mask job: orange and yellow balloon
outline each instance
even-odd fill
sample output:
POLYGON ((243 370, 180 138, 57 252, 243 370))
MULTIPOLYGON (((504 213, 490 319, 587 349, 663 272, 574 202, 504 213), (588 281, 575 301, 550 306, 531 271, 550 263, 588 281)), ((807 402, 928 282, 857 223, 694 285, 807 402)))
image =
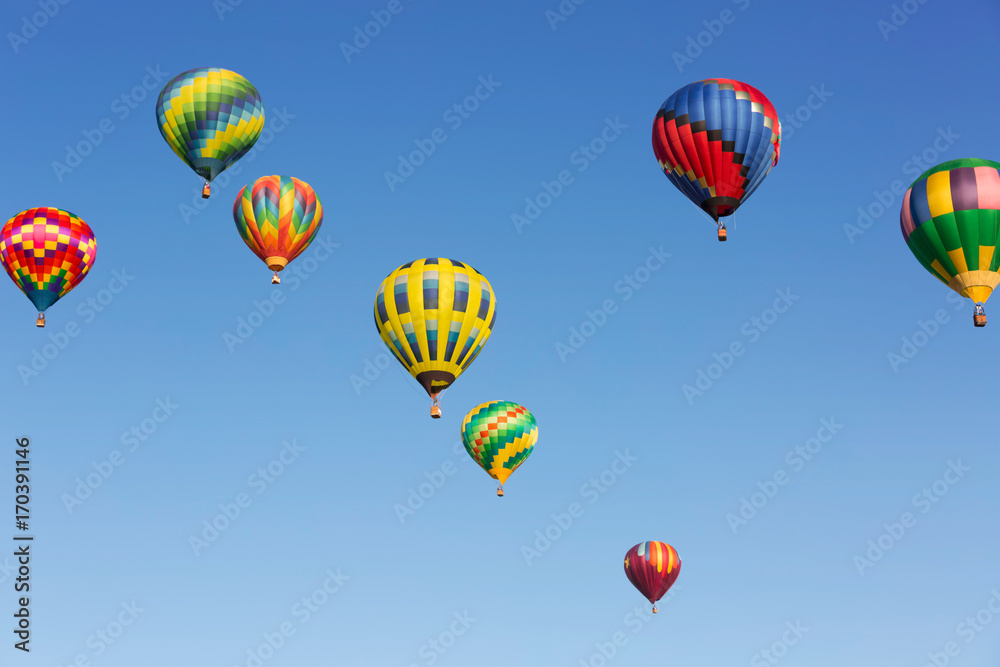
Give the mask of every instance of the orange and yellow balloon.
POLYGON ((273 175, 263 177, 241 189, 234 203, 233 215, 238 230, 245 243, 273 272, 272 283, 280 283, 279 272, 305 250, 316 236, 323 220, 323 212, 320 200, 309 184, 294 177, 273 175))

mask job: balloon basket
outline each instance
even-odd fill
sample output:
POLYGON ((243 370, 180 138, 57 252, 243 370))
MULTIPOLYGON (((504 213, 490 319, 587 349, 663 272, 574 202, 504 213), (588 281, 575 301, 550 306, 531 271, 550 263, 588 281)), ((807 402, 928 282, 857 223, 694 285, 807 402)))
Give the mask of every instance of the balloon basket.
POLYGON ((727 239, 727 231, 725 227, 721 227, 718 231, 718 240, 721 242, 725 242, 727 239))
POLYGON ((201 195, 203 199, 208 199, 210 196, 210 185, 209 183, 205 183, 204 187, 203 185, 202 195, 201 195))
POLYGON ((273 275, 271 280, 271 284, 280 284, 280 277, 277 271, 275 271, 273 275))
POLYGON ((497 496, 499 497, 503 497, 504 495, 504 491, 501 485, 497 490, 497 496))
POLYGON ((974 327, 985 327, 987 322, 985 315, 980 315, 976 314, 978 315, 974 315, 974 327))
POLYGON ((39 313, 36 320, 36 326, 41 328, 45 327, 45 320, 44 313, 39 313))
POLYGON ((432 405, 430 413, 431 417, 435 419, 441 419, 441 410, 439 405, 435 404, 436 405, 432 405))
POLYGON ((654 605, 652 609, 652 613, 654 614, 658 613, 658 611, 655 605, 654 605))

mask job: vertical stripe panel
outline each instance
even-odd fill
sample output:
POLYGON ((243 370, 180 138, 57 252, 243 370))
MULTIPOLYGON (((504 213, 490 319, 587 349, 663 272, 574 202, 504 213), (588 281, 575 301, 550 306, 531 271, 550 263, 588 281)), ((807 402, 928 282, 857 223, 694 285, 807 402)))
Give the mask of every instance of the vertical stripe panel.
POLYGON ((984 166, 974 168, 976 176, 978 196, 978 209, 1000 209, 1000 170, 984 166))

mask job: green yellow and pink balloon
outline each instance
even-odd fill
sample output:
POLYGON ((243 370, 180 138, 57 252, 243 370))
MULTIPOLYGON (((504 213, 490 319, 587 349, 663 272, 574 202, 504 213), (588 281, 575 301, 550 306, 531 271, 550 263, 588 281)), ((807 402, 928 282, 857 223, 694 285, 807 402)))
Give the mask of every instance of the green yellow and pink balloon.
POLYGON ((1000 254, 997 249, 1000 232, 1000 163, 979 159, 959 159, 940 164, 923 173, 911 186, 904 196, 900 217, 902 234, 910 250, 925 269, 961 296, 971 298, 975 304, 974 323, 977 327, 985 326, 986 319, 983 305, 1000 282, 1000 254))

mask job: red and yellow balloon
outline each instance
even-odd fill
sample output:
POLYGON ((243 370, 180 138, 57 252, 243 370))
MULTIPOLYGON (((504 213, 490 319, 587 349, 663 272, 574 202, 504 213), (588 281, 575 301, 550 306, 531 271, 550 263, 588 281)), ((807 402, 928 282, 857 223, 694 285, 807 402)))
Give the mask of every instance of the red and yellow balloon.
POLYGON ((624 564, 625 572, 629 580, 653 606, 653 613, 658 612, 655 605, 674 584, 680 573, 681 561, 675 549, 668 544, 656 541, 650 541, 635 545, 626 554, 624 564))

